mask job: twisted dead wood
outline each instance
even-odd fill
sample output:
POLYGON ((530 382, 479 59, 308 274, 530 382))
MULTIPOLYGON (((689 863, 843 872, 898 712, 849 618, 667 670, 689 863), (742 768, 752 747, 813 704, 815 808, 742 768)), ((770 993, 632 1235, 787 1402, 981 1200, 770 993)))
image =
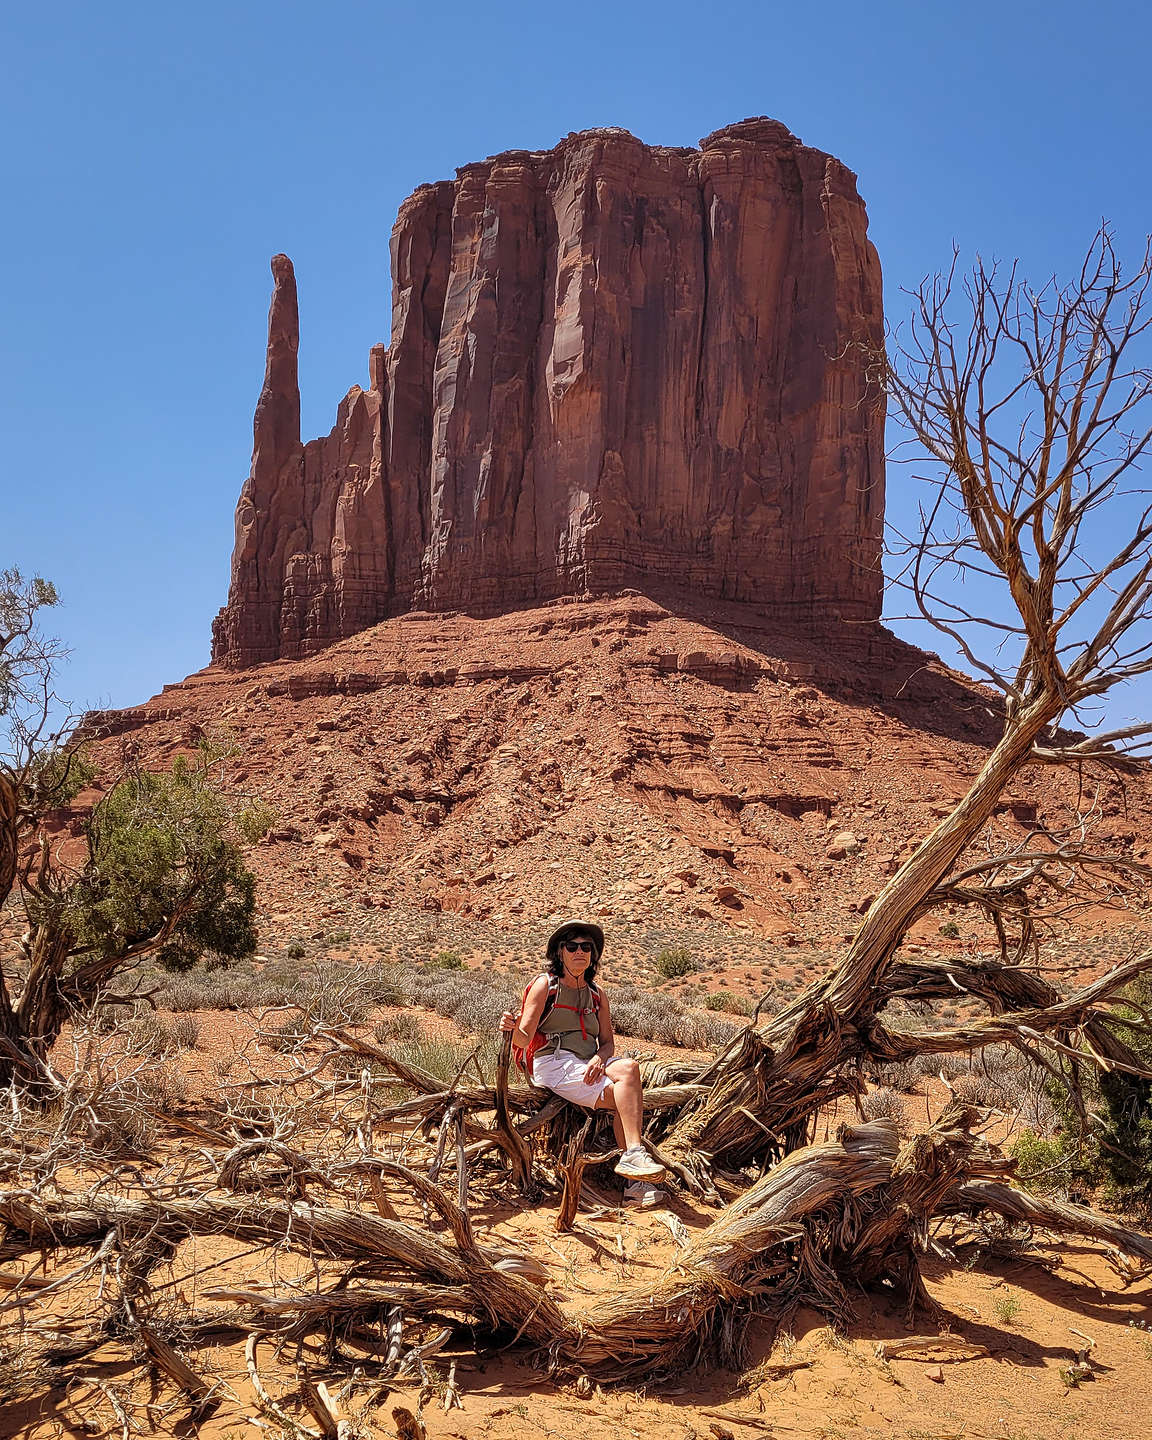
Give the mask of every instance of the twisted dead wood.
POLYGON ((6 1226, 5 1257, 97 1243, 114 1231, 121 1245, 141 1235, 171 1246, 190 1235, 220 1234, 354 1266, 330 1287, 313 1295, 221 1286, 211 1296, 249 1305, 258 1329, 323 1324, 329 1316, 399 1311, 415 1317, 451 1319, 531 1343, 559 1372, 586 1371, 603 1379, 640 1378, 678 1369, 701 1358, 739 1359, 744 1326, 755 1313, 779 1316, 804 1303, 845 1319, 850 1311, 848 1287, 882 1278, 903 1287, 911 1307, 924 1300, 916 1256, 931 1216, 979 1207, 1057 1230, 1085 1234, 1145 1260, 1152 1258, 1152 1240, 1089 1211, 1032 1197, 999 1179, 1008 1165, 968 1130, 974 1112, 954 1106, 931 1130, 900 1147, 894 1127, 885 1120, 843 1129, 836 1141, 795 1151, 689 1241, 660 1279, 636 1284, 580 1313, 565 1311, 524 1274, 517 1260, 476 1244, 467 1215, 429 1179, 400 1165, 380 1161, 380 1173, 429 1206, 448 1231, 443 1240, 423 1228, 369 1213, 264 1196, 257 1202, 228 1194, 162 1199, 97 1192, 80 1195, 23 1192, 0 1195, 0 1217, 6 1226))

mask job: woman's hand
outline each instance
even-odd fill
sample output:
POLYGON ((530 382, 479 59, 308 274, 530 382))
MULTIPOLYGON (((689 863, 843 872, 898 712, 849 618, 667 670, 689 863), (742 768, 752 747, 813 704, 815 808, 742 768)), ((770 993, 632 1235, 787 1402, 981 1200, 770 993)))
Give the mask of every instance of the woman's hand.
POLYGON ((606 1072, 606 1061, 597 1054, 588 1064, 584 1073, 584 1084, 593 1085, 603 1078, 606 1072))
POLYGON ((503 1033, 511 1033, 516 1029, 517 1021, 517 1017, 512 1012, 506 1011, 502 1015, 500 1021, 500 1028, 503 1033))

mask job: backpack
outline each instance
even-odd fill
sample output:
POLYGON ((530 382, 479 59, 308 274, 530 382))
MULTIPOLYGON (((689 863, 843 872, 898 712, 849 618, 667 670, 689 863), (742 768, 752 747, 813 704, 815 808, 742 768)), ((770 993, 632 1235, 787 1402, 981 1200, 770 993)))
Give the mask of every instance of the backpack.
MULTIPOLYGON (((561 982, 559 977, 548 975, 548 991, 537 1029, 526 1048, 512 1043, 512 1053, 517 1066, 531 1083, 531 1067, 534 1056, 550 1038, 541 1032, 539 1027, 554 1008, 574 1010, 579 1015, 582 1035, 584 1033, 583 1012, 574 1006, 558 1005, 558 996, 561 982)), ((601 1001, 600 991, 594 983, 587 985, 591 995, 593 1011, 598 1015, 601 1001)), ((521 1018, 530 989, 536 980, 532 980, 524 989, 520 1010, 521 1018)))

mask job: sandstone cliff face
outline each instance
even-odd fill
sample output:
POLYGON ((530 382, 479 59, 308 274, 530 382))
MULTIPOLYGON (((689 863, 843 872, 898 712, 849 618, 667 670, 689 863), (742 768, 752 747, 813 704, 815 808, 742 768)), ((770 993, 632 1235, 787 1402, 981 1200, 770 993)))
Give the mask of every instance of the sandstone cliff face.
POLYGON ((372 349, 369 389, 347 393, 330 436, 301 445, 296 365, 298 326, 294 273, 286 256, 275 256, 267 372, 256 414, 252 471, 239 500, 231 595, 214 628, 213 659, 241 665, 300 655, 409 609, 493 612, 554 597, 629 588, 751 602, 784 621, 814 627, 879 617, 883 493, 882 412, 867 388, 863 351, 882 342, 881 277, 853 176, 834 158, 801 145, 780 123, 760 118, 709 135, 697 150, 648 147, 621 130, 573 134, 549 152, 511 152, 459 170, 457 180, 423 187, 403 204, 392 238, 393 304, 391 345, 372 349))

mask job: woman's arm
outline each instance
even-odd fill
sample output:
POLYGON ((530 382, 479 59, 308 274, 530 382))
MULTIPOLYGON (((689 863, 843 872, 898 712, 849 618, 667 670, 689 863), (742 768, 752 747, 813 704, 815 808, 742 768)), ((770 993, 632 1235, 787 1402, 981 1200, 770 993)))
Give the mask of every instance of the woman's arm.
POLYGON ((534 981, 527 994, 520 1017, 509 1011, 504 1012, 501 1018, 501 1032, 512 1034, 513 1043, 526 1049, 537 1030, 546 1001, 549 986, 548 977, 543 974, 534 981))
POLYGON ((589 1062, 584 1074, 585 1083, 593 1084, 604 1076, 607 1064, 614 1054, 614 1032, 609 1005, 605 993, 600 991, 600 1003, 597 1015, 600 1041, 596 1054, 589 1062))
POLYGON ((600 1043, 597 1054, 604 1061, 611 1059, 614 1054, 615 1044, 614 1029, 607 995, 601 990, 598 1016, 600 1043))

